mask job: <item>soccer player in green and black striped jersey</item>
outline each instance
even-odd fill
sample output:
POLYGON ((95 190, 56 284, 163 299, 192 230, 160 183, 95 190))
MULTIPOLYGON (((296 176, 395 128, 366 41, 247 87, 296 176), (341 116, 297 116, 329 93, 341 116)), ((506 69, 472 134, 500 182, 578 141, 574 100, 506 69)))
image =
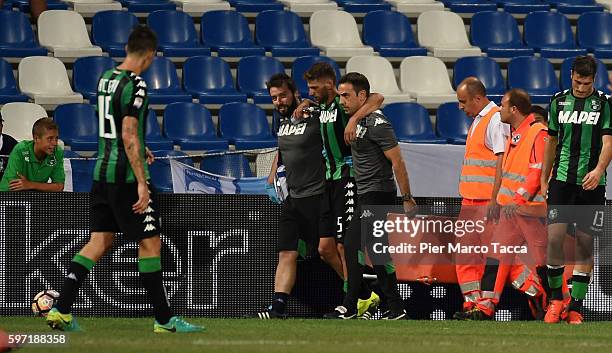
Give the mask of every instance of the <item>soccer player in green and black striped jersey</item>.
MULTIPOLYGON (((321 234, 319 245, 319 251, 325 259, 329 259, 331 253, 338 252, 341 260, 345 280, 346 278, 346 265, 344 259, 343 239, 354 212, 356 188, 350 147, 345 140, 345 130, 350 123, 356 126, 356 122, 380 108, 383 98, 380 94, 372 94, 363 106, 350 119, 340 104, 340 98, 336 89, 336 78, 335 71, 329 63, 319 61, 304 73, 304 79, 308 82, 309 94, 315 101, 305 99, 296 110, 294 116, 301 117, 304 107, 315 106, 320 110, 319 118, 326 168, 326 184, 319 230, 321 234)), ((378 303, 379 298, 364 285, 364 290, 359 299, 364 299, 360 304, 359 314, 364 313, 368 306, 378 303)))
POLYGON ((104 73, 98 82, 99 154, 95 169, 90 204, 90 220, 91 236, 89 241, 74 257, 70 265, 58 303, 47 316, 47 323, 54 329, 73 331, 80 329, 70 312, 81 285, 95 264, 112 245, 116 232, 122 232, 129 240, 138 242, 138 267, 142 283, 153 308, 155 317, 154 332, 193 332, 202 331, 202 327, 192 325, 172 313, 162 280, 160 231, 161 227, 153 190, 150 185, 147 164, 152 162, 152 155, 144 146, 145 117, 148 107, 146 83, 139 75, 147 69, 153 61, 157 47, 156 35, 147 27, 137 26, 130 35, 127 44, 127 57, 121 65, 104 73))
POLYGON ((572 88, 556 94, 552 99, 549 109, 549 135, 545 153, 542 177, 542 191, 548 190, 548 252, 547 259, 548 285, 551 291, 551 301, 544 321, 548 323, 557 323, 563 318, 571 324, 582 324, 582 302, 586 295, 592 268, 593 237, 603 232, 606 176, 605 172, 612 156, 611 104, 609 97, 594 89, 593 84, 597 67, 595 60, 587 55, 575 58, 571 72, 572 88), (568 223, 576 223, 576 261, 572 278, 571 299, 568 306, 563 300, 564 240, 568 223))

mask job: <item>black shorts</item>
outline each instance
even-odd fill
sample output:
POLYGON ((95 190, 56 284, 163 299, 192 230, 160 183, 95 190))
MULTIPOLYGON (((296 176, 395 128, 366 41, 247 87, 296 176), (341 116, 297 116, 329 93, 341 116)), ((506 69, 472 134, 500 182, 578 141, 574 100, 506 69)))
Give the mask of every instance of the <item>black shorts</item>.
POLYGON ((136 214, 132 209, 132 205, 138 201, 137 183, 107 183, 94 181, 90 195, 90 227, 92 232, 111 232, 115 233, 122 232, 128 240, 137 241, 159 235, 161 231, 161 223, 154 191, 152 185, 148 185, 151 197, 151 201, 147 210, 144 214, 136 214))
POLYGON ((568 223, 569 224, 575 223, 577 229, 587 234, 595 236, 603 232, 604 223, 605 185, 599 185, 593 190, 586 191, 579 185, 572 184, 555 180, 551 180, 549 184, 548 195, 548 224, 568 223))
POLYGON ((342 243, 349 224, 353 217, 355 208, 356 194, 356 184, 354 178, 346 178, 338 180, 331 180, 326 181, 324 197, 321 207, 320 238, 335 237, 338 242, 342 243))
POLYGON ((311 254, 317 251, 318 248, 320 208, 322 194, 313 196, 301 198, 293 198, 289 196, 283 203, 281 213, 279 220, 279 235, 277 249, 279 251, 297 251, 300 238, 306 243, 306 253, 301 253, 301 255, 311 254))

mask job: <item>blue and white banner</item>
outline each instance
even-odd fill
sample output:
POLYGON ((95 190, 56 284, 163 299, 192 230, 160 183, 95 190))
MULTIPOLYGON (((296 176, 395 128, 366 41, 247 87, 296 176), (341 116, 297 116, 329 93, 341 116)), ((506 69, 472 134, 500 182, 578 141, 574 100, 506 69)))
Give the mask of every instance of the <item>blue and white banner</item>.
POLYGON ((171 159, 170 163, 172 175, 173 193, 193 193, 216 194, 266 194, 265 188, 267 181, 267 177, 255 178, 242 178, 238 179, 234 178, 210 173, 193 167, 176 160, 171 159))

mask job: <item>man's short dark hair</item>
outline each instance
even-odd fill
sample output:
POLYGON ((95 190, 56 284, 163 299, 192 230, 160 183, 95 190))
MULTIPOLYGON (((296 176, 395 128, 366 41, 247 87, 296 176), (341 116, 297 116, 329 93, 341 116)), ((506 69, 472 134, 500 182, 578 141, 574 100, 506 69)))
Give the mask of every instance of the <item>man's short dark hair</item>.
POLYGON ((486 89, 484 85, 477 77, 471 76, 466 78, 461 82, 459 86, 465 86, 466 89, 470 97, 475 97, 473 96, 479 95, 483 97, 486 97, 486 89))
POLYGON ((38 119, 33 125, 32 130, 32 134, 33 136, 42 137, 46 131, 51 130, 59 131, 58 125, 53 121, 53 119, 46 117, 45 117, 38 119))
POLYGON ((572 65, 572 72, 584 77, 595 77, 597 70, 597 64, 594 58, 590 56, 577 56, 572 65))
POLYGON ((536 105, 532 105, 531 112, 531 113, 536 114, 541 116, 546 120, 547 120, 548 112, 546 109, 540 106, 536 105))
POLYGON ((331 79, 335 85, 337 79, 334 68, 330 64, 326 62, 316 62, 311 68, 305 72, 303 77, 307 81, 323 79, 331 79))
POLYGON ((364 91, 366 92, 366 98, 370 93, 370 85, 368 80, 366 76, 360 73, 356 72, 350 72, 341 77, 338 84, 350 83, 354 89, 356 94, 359 94, 359 92, 364 91))
POLYGON ((276 73, 266 82, 266 86, 269 92, 272 87, 281 88, 286 87, 295 95, 297 90, 296 85, 293 79, 285 73, 276 73))
POLYGON ((156 51, 157 47, 157 36, 150 28, 146 26, 138 25, 132 31, 128 39, 127 46, 127 52, 130 54, 143 55, 150 51, 156 51))
POLYGON ((527 115, 531 113, 532 106, 531 103, 530 98, 527 92, 521 89, 513 89, 507 92, 509 105, 511 106, 515 106, 522 115, 527 115))

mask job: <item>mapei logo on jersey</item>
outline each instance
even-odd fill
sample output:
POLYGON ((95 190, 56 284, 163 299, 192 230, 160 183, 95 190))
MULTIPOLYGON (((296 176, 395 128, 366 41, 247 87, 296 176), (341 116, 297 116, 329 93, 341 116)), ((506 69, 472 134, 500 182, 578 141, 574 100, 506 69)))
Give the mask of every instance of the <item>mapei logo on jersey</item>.
POLYGON ((336 122, 337 118, 337 114, 338 110, 335 109, 331 111, 321 111, 320 118, 319 116, 320 123, 331 123, 336 122))
POLYGON ((307 123, 301 123, 296 125, 290 124, 285 124, 280 127, 277 136, 281 137, 282 136, 289 136, 293 135, 295 136, 302 135, 304 134, 306 129, 307 123))
POLYGON ((590 112, 580 111, 582 112, 574 111, 560 111, 558 117, 559 123, 567 123, 580 124, 585 123, 588 125, 596 125, 599 119, 601 112, 590 112))

